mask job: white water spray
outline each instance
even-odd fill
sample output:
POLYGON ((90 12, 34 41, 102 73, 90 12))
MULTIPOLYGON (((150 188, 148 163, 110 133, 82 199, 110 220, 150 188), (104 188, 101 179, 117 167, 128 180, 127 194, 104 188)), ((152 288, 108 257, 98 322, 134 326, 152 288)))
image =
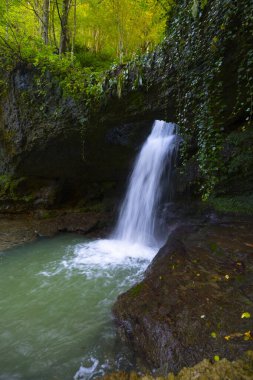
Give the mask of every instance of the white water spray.
MULTIPOLYGON (((97 283, 100 290, 103 286, 109 289, 111 283, 115 284, 119 293, 123 291, 141 279, 142 274, 164 241, 156 233, 162 229, 159 221, 161 206, 164 200, 169 198, 168 194, 170 190, 169 184, 171 177, 178 140, 175 134, 175 125, 161 121, 156 121, 150 134, 143 146, 136 160, 133 172, 131 176, 126 196, 121 208, 118 222, 113 236, 109 239, 103 239, 77 244, 74 249, 74 255, 64 257, 59 268, 53 268, 53 272, 43 271, 39 273, 47 276, 58 275, 61 270, 76 274, 76 270, 84 274, 87 284, 90 280, 94 287, 97 283)), ((99 374, 104 373, 104 366, 106 362, 103 358, 98 360, 97 346, 94 350, 94 358, 91 358, 93 365, 89 367, 80 366, 73 379, 88 380, 99 374)), ((100 305, 112 302, 107 294, 100 305)), ((86 356, 85 361, 91 357, 89 351, 86 356)))
POLYGON ((129 184, 126 196, 121 208, 117 225, 114 233, 113 238, 133 243, 137 243, 145 245, 159 246, 161 242, 156 233, 156 230, 159 223, 159 217, 158 212, 163 193, 163 177, 170 179, 173 166, 173 158, 175 154, 177 143, 175 132, 175 124, 169 123, 162 121, 155 121, 152 131, 143 146, 136 160, 129 184))
POLYGON ((114 232, 110 239, 98 240, 83 244, 78 245, 75 250, 76 255, 71 263, 63 263, 64 266, 83 269, 87 276, 92 276, 98 271, 103 274, 103 271, 107 271, 120 266, 129 267, 137 265, 142 271, 152 259, 157 251, 163 244, 167 234, 167 230, 163 231, 163 225, 160 221, 161 208, 164 198, 168 200, 170 191, 171 175, 173 170, 175 154, 178 146, 178 139, 175 134, 176 130, 175 124, 169 123, 162 121, 155 121, 151 133, 144 144, 136 160, 129 184, 127 192, 120 211, 119 219, 114 232))

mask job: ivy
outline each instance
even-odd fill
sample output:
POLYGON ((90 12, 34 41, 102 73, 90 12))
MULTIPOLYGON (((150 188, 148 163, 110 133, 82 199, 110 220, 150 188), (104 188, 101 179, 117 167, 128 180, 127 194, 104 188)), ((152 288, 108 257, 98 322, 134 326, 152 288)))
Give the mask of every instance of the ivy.
MULTIPOLYGON (((165 38, 155 51, 142 55, 135 55, 131 62, 119 65, 114 63, 109 70, 103 73, 80 67, 70 56, 60 58, 40 48, 40 55, 34 53, 34 48, 22 52, 23 59, 38 69, 36 80, 36 90, 39 97, 44 98, 48 90, 48 71, 60 86, 65 97, 72 97, 92 112, 112 98, 128 96, 130 91, 151 92, 157 78, 162 78, 162 92, 167 94, 165 119, 170 120, 169 110, 171 101, 175 103, 177 123, 184 141, 181 148, 182 171, 186 171, 189 160, 194 159, 198 165, 199 175, 197 179, 199 191, 203 199, 207 199, 214 194, 221 182, 241 171, 243 165, 250 170, 249 162, 252 162, 252 151, 247 147, 247 162, 241 158, 240 147, 228 141, 227 125, 243 125, 240 133, 248 132, 252 127, 253 109, 253 49, 252 45, 253 25, 253 7, 252 0, 181 0, 171 9, 165 38), (237 159, 224 159, 228 144, 236 153, 237 159), (235 80, 233 88, 234 94, 230 94, 227 89, 228 75, 232 75, 235 80), (227 73, 231 65, 236 68, 234 73, 227 73), (192 139, 196 143, 192 150, 192 139), (233 59, 237 59, 237 67, 234 63, 233 59), (227 61, 230 56, 231 63, 227 61), (173 89, 173 95, 169 89, 173 89)), ((85 130, 87 122, 86 116, 80 123, 83 129, 83 139, 85 142, 85 130)), ((5 56, 5 67, 10 67, 12 60, 5 56)))
POLYGON ((168 28, 168 36, 165 42, 170 49, 170 54, 173 59, 173 64, 176 70, 176 95, 177 121, 184 139, 184 143, 181 150, 183 165, 187 168, 188 161, 192 153, 188 150, 193 136, 197 144, 195 151, 195 159, 198 164, 200 175, 200 181, 198 185, 203 199, 209 198, 214 192, 221 180, 225 180, 229 175, 228 163, 223 161, 223 154, 227 135, 225 126, 229 119, 244 119, 250 126, 252 122, 253 100, 253 53, 250 38, 253 32, 252 26, 253 22, 253 8, 251 0, 241 0, 235 3, 228 0, 214 0, 204 1, 194 0, 190 2, 182 0, 175 11, 174 17, 168 28), (239 62, 237 76, 237 87, 236 100, 232 113, 228 114, 227 104, 224 98, 224 93, 226 86, 226 72, 228 65, 225 61, 229 53, 229 47, 238 45, 236 55, 244 57, 239 62))
MULTIPOLYGON (((229 164, 224 158, 224 150, 227 143, 227 124, 238 120, 252 124, 253 102, 253 52, 251 37, 253 33, 253 11, 252 0, 239 0, 235 3, 228 0, 181 0, 173 9, 168 22, 167 34, 163 42, 154 52, 141 56, 136 56, 133 61, 126 65, 121 67, 116 66, 111 72, 107 73, 110 79, 103 85, 108 95, 121 97, 128 94, 129 89, 150 91, 157 77, 163 78, 163 93, 174 87, 173 99, 170 91, 165 103, 168 111, 172 98, 176 104, 176 121, 179 126, 184 142, 181 147, 181 160, 183 168, 187 169, 188 161, 193 159, 197 162, 199 171, 198 184, 199 191, 203 199, 207 199, 214 194, 221 181, 227 181, 230 174, 229 164), (236 55, 238 62, 237 73, 231 73, 237 80, 237 87, 234 94, 225 94, 228 78, 227 70, 231 64, 226 61, 228 56, 232 56, 231 49, 236 49, 236 55), (190 147, 193 139, 196 143, 194 157, 190 147), (227 97, 231 98, 232 112, 227 97)), ((170 120, 169 112, 166 112, 165 119, 170 120)))

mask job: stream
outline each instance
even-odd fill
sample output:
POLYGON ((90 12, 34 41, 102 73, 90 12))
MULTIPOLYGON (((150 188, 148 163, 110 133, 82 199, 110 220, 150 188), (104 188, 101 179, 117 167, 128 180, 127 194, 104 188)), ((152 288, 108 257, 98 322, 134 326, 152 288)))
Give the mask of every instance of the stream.
POLYGON ((140 280, 145 269, 168 236, 168 232, 160 216, 161 207, 165 199, 169 200, 171 176, 178 144, 175 124, 156 120, 150 134, 144 143, 136 159, 125 198, 122 204, 117 224, 110 238, 106 240, 85 241, 83 237, 72 235, 60 235, 51 239, 41 239, 36 242, 22 246, 0 254, 0 286, 1 292, 0 309, 1 317, 0 340, 0 380, 9 380, 92 379, 109 371, 128 370, 135 367, 134 359, 123 345, 117 339, 111 315, 111 307, 118 296, 140 280))
POLYGON ((0 380, 17 380, 84 379, 91 379, 112 370, 123 369, 131 369, 134 365, 132 356, 117 338, 111 315, 111 307, 117 296, 139 280, 144 270, 156 252, 154 249, 110 240, 84 241, 83 237, 66 233, 49 239, 44 238, 32 243, 0 253, 0 282, 1 296, 0 303, 1 317, 0 340, 0 380))

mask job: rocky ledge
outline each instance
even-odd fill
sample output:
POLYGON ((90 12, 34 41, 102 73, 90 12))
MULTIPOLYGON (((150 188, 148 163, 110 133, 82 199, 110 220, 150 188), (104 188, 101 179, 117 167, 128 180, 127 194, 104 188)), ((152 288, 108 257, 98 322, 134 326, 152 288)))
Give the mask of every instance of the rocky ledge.
POLYGON ((172 232, 166 244, 160 250, 146 271, 143 281, 138 284, 120 296, 112 309, 121 338, 128 342, 138 357, 142 358, 150 369, 156 369, 156 373, 166 375, 170 372, 178 373, 183 367, 189 367, 195 365, 204 359, 208 359, 214 362, 224 358, 231 360, 237 359, 243 352, 253 348, 253 328, 252 324, 253 316, 253 240, 252 236, 253 220, 210 224, 195 224, 181 226, 172 232))
POLYGON ((105 236, 108 231, 108 226, 110 223, 112 216, 107 212, 82 212, 75 210, 38 210, 32 213, 22 214, 17 215, 13 214, 0 214, 0 251, 6 250, 15 246, 29 242, 34 240, 41 236, 49 237, 62 232, 78 233, 90 236, 105 236))
MULTIPOLYGON (((206 380, 251 380, 253 371, 253 351, 248 351, 244 356, 236 361, 231 362, 226 359, 222 359, 222 360, 218 362, 212 363, 206 359, 199 363, 195 366, 190 368, 184 368, 180 371, 178 375, 171 373, 164 377, 155 377, 156 380, 191 380, 195 379, 206 380)), ((115 373, 107 375, 102 378, 104 380, 154 380, 154 377, 149 375, 139 375, 134 372, 128 373, 120 372, 122 373, 115 373)))

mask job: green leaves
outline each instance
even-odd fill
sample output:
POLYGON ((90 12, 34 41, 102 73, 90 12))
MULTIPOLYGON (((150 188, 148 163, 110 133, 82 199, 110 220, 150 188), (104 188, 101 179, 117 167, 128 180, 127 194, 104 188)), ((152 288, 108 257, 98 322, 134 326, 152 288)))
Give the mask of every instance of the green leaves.
POLYGON ((184 10, 179 4, 177 16, 169 28, 169 40, 174 49, 172 53, 173 63, 177 73, 176 89, 177 93, 177 121, 185 142, 180 152, 184 167, 189 169, 189 161, 191 157, 193 164, 197 161, 199 169, 194 184, 198 190, 203 200, 207 200, 218 191, 222 191, 231 178, 231 175, 247 178, 252 175, 252 143, 248 143, 244 146, 238 142, 238 148, 235 155, 233 149, 230 157, 226 157, 228 150, 226 139, 230 120, 245 120, 248 127, 252 126, 253 116, 253 51, 250 38, 252 26, 253 12, 252 3, 248 0, 240 1, 240 6, 228 0, 192 0, 185 3, 184 10), (231 53, 231 46, 237 46, 232 65, 227 65, 227 60, 231 53), (227 92, 227 83, 235 83, 238 76, 238 81, 233 86, 233 91, 227 92), (197 142, 193 157, 190 148, 191 141, 197 142), (230 168, 236 165, 236 170, 230 173, 230 168), (244 40, 245 44, 236 42, 244 40), (237 19, 237 24, 233 21, 237 19))
POLYGON ((192 15, 195 20, 198 16, 199 12, 199 0, 193 0, 193 2, 191 10, 192 15))

